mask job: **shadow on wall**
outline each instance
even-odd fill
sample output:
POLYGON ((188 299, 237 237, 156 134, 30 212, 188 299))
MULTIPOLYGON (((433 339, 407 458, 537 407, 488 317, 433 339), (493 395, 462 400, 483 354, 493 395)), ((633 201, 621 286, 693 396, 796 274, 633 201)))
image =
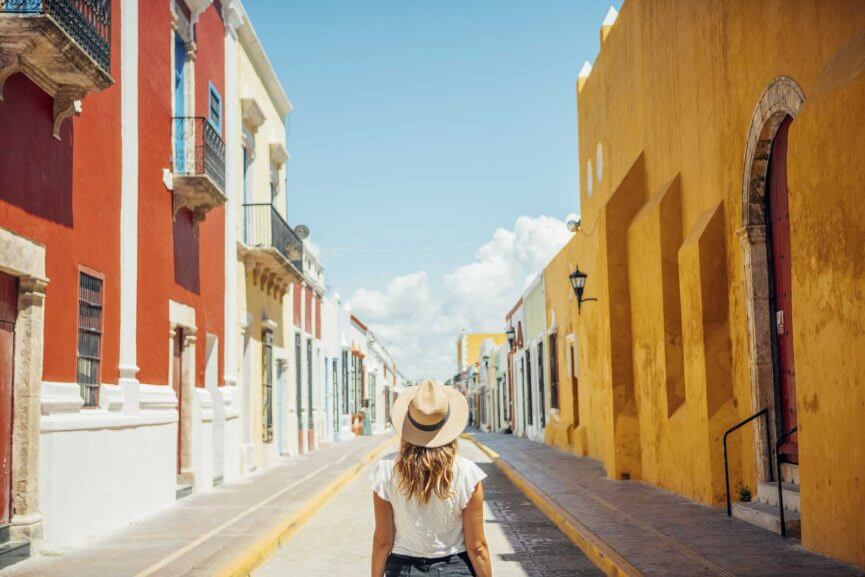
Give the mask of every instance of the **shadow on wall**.
POLYGON ((64 121, 61 130, 61 141, 53 138, 53 98, 23 74, 18 73, 10 77, 5 84, 3 91, 4 100, 0 102, 0 169, 0 200, 17 207, 30 214, 71 228, 73 224, 72 185, 72 121, 64 121))

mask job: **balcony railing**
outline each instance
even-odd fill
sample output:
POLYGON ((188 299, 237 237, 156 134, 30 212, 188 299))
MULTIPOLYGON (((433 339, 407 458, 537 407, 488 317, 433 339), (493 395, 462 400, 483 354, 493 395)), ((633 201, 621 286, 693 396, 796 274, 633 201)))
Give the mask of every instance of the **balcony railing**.
POLYGON ((225 144, 220 134, 205 117, 174 117, 174 154, 173 171, 175 175, 184 176, 207 176, 211 178, 221 191, 224 191, 225 181, 225 144))
POLYGON ((48 16, 56 22, 58 26, 90 56, 107 75, 110 71, 111 49, 110 45, 111 31, 111 0, 0 0, 0 14, 39 15, 48 16))
POLYGON ((274 248, 301 274, 303 270, 303 243, 274 207, 270 203, 243 204, 244 215, 243 240, 247 246, 262 248, 274 248))

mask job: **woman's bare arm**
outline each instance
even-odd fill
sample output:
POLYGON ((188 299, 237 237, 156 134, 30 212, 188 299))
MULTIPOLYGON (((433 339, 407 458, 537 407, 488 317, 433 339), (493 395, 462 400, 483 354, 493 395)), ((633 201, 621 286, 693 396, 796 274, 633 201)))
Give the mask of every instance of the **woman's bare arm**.
POLYGON ((395 530, 394 528, 393 511, 391 504, 387 501, 381 498, 373 492, 375 523, 375 528, 372 546, 372 554, 371 573, 372 577, 383 577, 387 559, 393 547, 395 530))
POLYGON ((492 577, 491 558, 483 526, 483 503, 484 499, 482 482, 478 484, 468 504, 462 513, 464 535, 467 552, 473 567, 478 577, 492 577))

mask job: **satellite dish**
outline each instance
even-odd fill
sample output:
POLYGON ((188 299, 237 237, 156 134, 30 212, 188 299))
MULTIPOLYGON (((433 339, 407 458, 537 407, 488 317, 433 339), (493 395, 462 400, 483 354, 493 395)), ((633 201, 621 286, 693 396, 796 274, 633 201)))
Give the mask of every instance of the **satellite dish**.
POLYGON ((295 233, 300 240, 304 240, 308 237, 310 233, 309 228, 305 225, 297 225, 295 228, 295 233))

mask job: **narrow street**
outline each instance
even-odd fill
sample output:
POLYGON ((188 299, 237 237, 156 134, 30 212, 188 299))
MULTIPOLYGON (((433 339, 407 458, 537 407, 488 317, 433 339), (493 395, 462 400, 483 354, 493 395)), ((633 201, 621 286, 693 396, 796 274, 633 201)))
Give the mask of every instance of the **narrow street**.
MULTIPOLYGON (((604 575, 530 502, 478 448, 468 441, 460 441, 460 449, 464 455, 478 463, 489 477, 483 482, 486 499, 485 528, 493 556, 493 565, 495 577, 520 577, 599 576, 604 575)), ((308 577, 351 576, 367 574, 370 561, 370 545, 374 526, 371 495, 367 478, 369 467, 349 484, 328 504, 254 573, 254 577, 282 577, 293 575, 308 577)))

